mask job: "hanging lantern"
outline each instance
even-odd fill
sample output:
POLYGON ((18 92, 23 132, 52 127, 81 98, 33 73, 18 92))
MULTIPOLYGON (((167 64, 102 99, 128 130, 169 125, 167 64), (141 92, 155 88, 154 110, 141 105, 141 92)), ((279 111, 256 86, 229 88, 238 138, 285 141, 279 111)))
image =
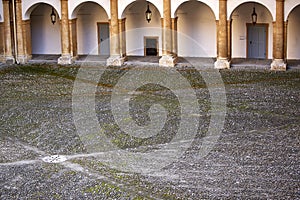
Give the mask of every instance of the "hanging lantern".
POLYGON ((251 16, 252 16, 252 24, 255 25, 257 21, 257 15, 255 11, 255 7, 253 7, 253 12, 251 16))
POLYGON ((51 16, 50 14, 52 24, 54 25, 56 21, 56 15, 54 11, 54 10, 53 6, 52 9, 51 16))
POLYGON ((148 23, 150 23, 152 15, 152 13, 149 7, 149 5, 148 3, 147 9, 145 13, 146 19, 148 23))

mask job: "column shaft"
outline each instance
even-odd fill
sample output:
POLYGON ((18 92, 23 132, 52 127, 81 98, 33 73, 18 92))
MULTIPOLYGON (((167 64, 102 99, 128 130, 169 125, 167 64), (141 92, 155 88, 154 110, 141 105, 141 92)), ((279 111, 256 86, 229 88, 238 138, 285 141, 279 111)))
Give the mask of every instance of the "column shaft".
POLYGON ((177 27, 177 22, 178 18, 176 17, 177 18, 172 18, 172 52, 173 56, 177 57, 178 51, 178 42, 177 27))
POLYGON ((61 28, 62 46, 62 55, 70 55, 70 49, 69 32, 69 28, 68 11, 68 0, 61 0, 61 28))
POLYGON ((30 20, 24 20, 22 23, 23 36, 24 52, 25 55, 27 59, 30 59, 31 57, 31 33, 30 24, 30 20))
POLYGON ((288 21, 284 22, 284 59, 286 62, 287 58, 287 35, 288 25, 288 21))
POLYGON ((273 61, 271 64, 271 69, 274 70, 286 70, 286 65, 284 62, 284 0, 276 0, 276 20, 274 24, 273 35, 273 61))
POLYGON ((70 64, 73 62, 71 54, 70 39, 70 31, 68 15, 68 0, 61 0, 61 44, 62 52, 61 56, 58 60, 58 64, 64 64, 62 65, 70 64))
POLYGON ((20 63, 23 63, 27 62, 26 56, 25 56, 23 36, 23 29, 22 12, 22 1, 20 0, 16 0, 16 26, 17 44, 17 57, 20 63))
POLYGON ((228 59, 231 59, 231 50, 232 52, 231 47, 231 34, 232 30, 231 28, 232 20, 227 20, 227 32, 228 30, 227 37, 228 37, 227 42, 228 49, 227 51, 227 55, 228 59))
POLYGON ((126 57, 126 39, 125 24, 126 19, 124 18, 125 19, 120 19, 119 22, 120 38, 120 53, 122 57, 126 57))
POLYGON ((70 38, 70 48, 71 56, 73 57, 77 57, 77 29, 76 22, 77 24, 77 19, 71 19, 70 21, 69 19, 69 24, 70 34, 69 32, 70 36, 69 36, 70 38))
POLYGON ((217 22, 217 60, 214 65, 215 65, 215 68, 220 69, 230 68, 230 64, 228 60, 228 54, 230 54, 228 51, 228 39, 229 41, 228 35, 228 31, 227 12, 227 0, 219 0, 219 19, 217 22))
POLYGON ((227 1, 225 0, 219 0, 219 12, 220 10, 219 17, 219 27, 218 32, 219 36, 218 38, 219 48, 219 53, 218 57, 227 59, 228 44, 227 31, 227 1))
POLYGON ((3 0, 3 8, 4 16, 3 14, 4 20, 4 31, 5 49, 5 56, 6 62, 13 63, 14 63, 14 60, 12 52, 12 38, 11 27, 12 29, 10 22, 10 12, 9 1, 7 0, 3 0))
POLYGON ((163 22, 162 26, 163 30, 163 39, 162 43, 163 51, 163 55, 170 55, 172 51, 172 29, 171 10, 171 5, 170 0, 163 0, 163 8, 164 6, 163 13, 163 22))
POLYGON ((171 1, 169 0, 163 0, 163 11, 162 30, 162 57, 159 61, 159 65, 161 66, 170 67, 174 67, 177 61, 177 58, 172 55, 172 49, 173 44, 172 37, 173 33, 172 28, 171 9, 171 1))
POLYGON ((4 29, 3 22, 0 22, 0 62, 5 62, 5 44, 4 33, 4 29))
POLYGON ((110 28, 111 33, 110 46, 110 52, 111 56, 119 56, 120 54, 120 49, 119 34, 119 30, 118 13, 118 0, 112 0, 110 1, 111 9, 111 19, 110 24, 111 30, 110 28))
POLYGON ((122 53, 123 53, 121 49, 122 45, 120 45, 120 38, 122 38, 122 33, 120 33, 120 28, 118 16, 118 0, 110 0, 111 17, 110 22, 110 56, 107 60, 107 65, 120 66, 123 64, 126 58, 124 57, 123 57, 122 53))
POLYGON ((275 33, 275 41, 274 46, 275 44, 275 50, 273 53, 273 57, 276 59, 283 59, 284 45, 283 47, 284 35, 284 13, 284 5, 283 7, 284 2, 281 0, 276 0, 276 17, 275 28, 277 30, 273 33, 275 33))

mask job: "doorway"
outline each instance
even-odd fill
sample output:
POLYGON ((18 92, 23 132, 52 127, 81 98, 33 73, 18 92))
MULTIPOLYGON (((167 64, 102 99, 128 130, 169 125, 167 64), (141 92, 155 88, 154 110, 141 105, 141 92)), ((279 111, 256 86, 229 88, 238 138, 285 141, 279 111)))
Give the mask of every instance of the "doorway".
POLYGON ((247 24, 247 57, 249 58, 266 59, 267 57, 267 47, 268 29, 268 24, 254 24, 256 25, 251 24, 247 24))
POLYGON ((144 55, 147 56, 158 56, 158 37, 144 37, 144 55))
POLYGON ((98 37, 98 54, 101 55, 109 55, 110 53, 110 44, 109 35, 110 37, 109 28, 109 23, 97 23, 98 37))

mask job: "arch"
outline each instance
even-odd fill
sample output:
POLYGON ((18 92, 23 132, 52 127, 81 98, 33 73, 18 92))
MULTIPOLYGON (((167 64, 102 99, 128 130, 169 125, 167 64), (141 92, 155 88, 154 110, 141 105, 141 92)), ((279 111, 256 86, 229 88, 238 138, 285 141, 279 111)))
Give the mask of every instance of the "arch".
MULTIPOLYGON (((99 24, 106 24, 106 27, 110 27, 108 25, 109 19, 105 9, 99 4, 92 1, 87 1, 78 5, 75 9, 72 14, 74 18, 76 18, 77 42, 78 54, 85 55, 100 55, 100 49, 99 42, 100 34, 98 28, 99 24)), ((109 51, 106 48, 105 51, 109 51)))
POLYGON ((145 55, 144 46, 145 38, 149 37, 156 38, 158 45, 157 54, 161 55, 162 40, 161 21, 161 16, 159 11, 157 7, 150 2, 149 3, 150 8, 152 12, 152 19, 150 23, 147 22, 145 16, 145 12, 147 8, 147 1, 143 0, 134 1, 128 5, 122 14, 121 18, 126 18, 125 24, 126 36, 126 51, 127 55, 137 56, 141 56, 145 55))
MULTIPOLYGON (((130 7, 130 5, 132 5, 137 2, 140 2, 145 1, 147 0, 122 0, 120 3, 120 0, 118 6, 119 10, 118 11, 119 19, 124 18, 124 14, 128 7, 130 7)), ((158 11, 161 17, 163 17, 163 1, 161 0, 148 0, 146 1, 152 4, 152 6, 154 6, 158 11), (159 7, 155 6, 157 5, 161 5, 159 7)))
MULTIPOLYGON (((230 16, 228 16, 231 21, 231 40, 232 58, 247 58, 247 49, 248 45, 247 40, 248 35, 247 32, 247 25, 252 23, 251 15, 253 11, 253 2, 244 2, 235 8, 232 12, 230 16)), ((267 59, 271 59, 273 50, 273 17, 269 10, 262 4, 258 3, 255 3, 255 7, 258 18, 257 24, 262 24, 263 26, 267 26, 266 30, 266 50, 265 55, 267 59)))
POLYGON ((289 15, 296 7, 300 5, 299 1, 297 0, 287 0, 285 1, 284 16, 284 20, 286 21, 288 19, 289 15))
POLYGON ((61 54, 61 32, 59 20, 57 19, 55 24, 52 24, 50 18, 50 14, 52 10, 52 6, 46 3, 38 3, 31 6, 29 20, 30 18, 31 36, 31 42, 32 54, 61 54))
POLYGON ((300 3, 298 6, 294 7, 293 8, 289 13, 287 20, 287 41, 286 58, 289 59, 300 59, 300 48, 299 44, 300 40, 300 3))
POLYGON ((240 6, 243 4, 248 3, 254 3, 263 5, 270 13, 272 17, 272 21, 275 21, 276 17, 276 2, 274 1, 254 0, 256 1, 240 0, 230 0, 232 1, 227 1, 227 19, 230 20, 231 18, 232 13, 240 6))
POLYGON ((174 18, 176 17, 176 13, 179 7, 184 3, 191 1, 197 1, 202 3, 206 5, 210 8, 214 15, 216 20, 220 19, 219 18, 219 5, 218 1, 213 0, 209 0, 204 2, 205 1, 193 0, 173 0, 171 6, 171 17, 174 18))
POLYGON ((213 11, 208 5, 202 2, 198 1, 186 1, 180 5, 175 12, 175 17, 177 17, 178 45, 178 55, 185 57, 216 57, 217 50, 216 38, 217 37, 215 13, 213 11))
POLYGON ((33 0, 31 1, 22 1, 22 16, 23 20, 28 20, 30 17, 31 13, 39 4, 43 3, 48 4, 48 5, 53 7, 56 11, 59 18, 61 18, 61 9, 60 0, 33 0))
POLYGON ((71 2, 73 3, 69 5, 69 19, 73 19, 76 18, 78 10, 80 9, 80 5, 81 6, 85 3, 91 2, 97 4, 104 9, 109 19, 110 19, 110 0, 87 0, 89 1, 83 0, 74 0, 71 2))

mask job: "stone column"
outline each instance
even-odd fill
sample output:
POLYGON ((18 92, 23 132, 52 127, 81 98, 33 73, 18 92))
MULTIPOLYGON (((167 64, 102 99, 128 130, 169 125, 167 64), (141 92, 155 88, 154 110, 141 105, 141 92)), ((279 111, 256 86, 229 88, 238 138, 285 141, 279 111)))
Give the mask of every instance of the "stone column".
POLYGON ((0 22, 0 62, 5 62, 5 46, 4 31, 4 27, 3 22, 0 22))
POLYGON ((77 19, 73 19, 69 20, 69 25, 70 33, 69 31, 70 37, 69 35, 70 41, 70 50, 72 58, 74 59, 78 56, 77 45, 77 24, 76 26, 77 19))
POLYGON ((177 27, 177 23, 178 17, 174 18, 172 18, 172 53, 174 57, 177 57, 178 51, 178 42, 177 27))
POLYGON ((217 43, 218 43, 217 47, 219 48, 218 51, 218 55, 217 60, 214 65, 216 69, 223 69, 230 68, 230 64, 228 60, 228 39, 227 15, 227 0, 219 0, 219 16, 218 29, 217 27, 218 33, 217 31, 218 37, 217 35, 218 40, 217 43))
POLYGON ((288 21, 284 22, 284 59, 286 63, 287 61, 287 36, 288 32, 287 34, 288 26, 288 21))
POLYGON ((228 45, 228 49, 227 54, 229 61, 231 58, 231 52, 232 54, 231 44, 232 40, 231 42, 232 27, 231 29, 232 22, 231 18, 230 20, 227 20, 227 28, 228 34, 227 32, 228 39, 227 41, 228 45))
POLYGON ((9 0, 3 0, 3 9, 4 15, 3 13, 4 21, 4 30, 5 48, 5 62, 8 63, 12 64, 15 63, 15 59, 14 59, 12 51, 12 36, 11 31, 12 33, 12 28, 10 22, 10 15, 9 0))
POLYGON ((125 59, 125 58, 121 56, 120 47, 120 33, 118 15, 118 0, 110 0, 111 17, 110 24, 110 56, 107 60, 107 65, 110 66, 120 66, 124 63, 125 59))
POLYGON ((31 45, 31 35, 30 20, 25 20, 24 19, 22 28, 23 32, 23 39, 24 49, 24 53, 27 59, 27 60, 31 59, 32 55, 30 54, 32 54, 31 45))
POLYGON ((274 70, 281 70, 285 71, 286 69, 286 65, 284 61, 284 0, 276 0, 276 19, 273 30, 273 61, 271 64, 271 69, 274 70))
POLYGON ((119 22, 120 38, 120 51, 121 57, 127 58, 126 57, 126 35, 125 24, 126 18, 122 18, 124 19, 120 19, 119 22))
POLYGON ((174 67, 176 63, 177 59, 177 58, 172 55, 172 28, 171 9, 171 1, 169 0, 163 0, 163 14, 162 33, 162 57, 159 61, 159 65, 162 66, 170 67, 174 67))
POLYGON ((20 63, 23 64, 27 62, 27 58, 25 54, 24 42, 23 33, 23 29, 22 12, 22 1, 20 0, 16 0, 16 26, 17 44, 17 58, 20 63))
POLYGON ((73 60, 71 55, 70 40, 70 31, 69 27, 68 10, 68 0, 61 0, 61 42, 62 52, 61 56, 58 60, 58 64, 66 65, 68 64, 72 64, 73 60))

